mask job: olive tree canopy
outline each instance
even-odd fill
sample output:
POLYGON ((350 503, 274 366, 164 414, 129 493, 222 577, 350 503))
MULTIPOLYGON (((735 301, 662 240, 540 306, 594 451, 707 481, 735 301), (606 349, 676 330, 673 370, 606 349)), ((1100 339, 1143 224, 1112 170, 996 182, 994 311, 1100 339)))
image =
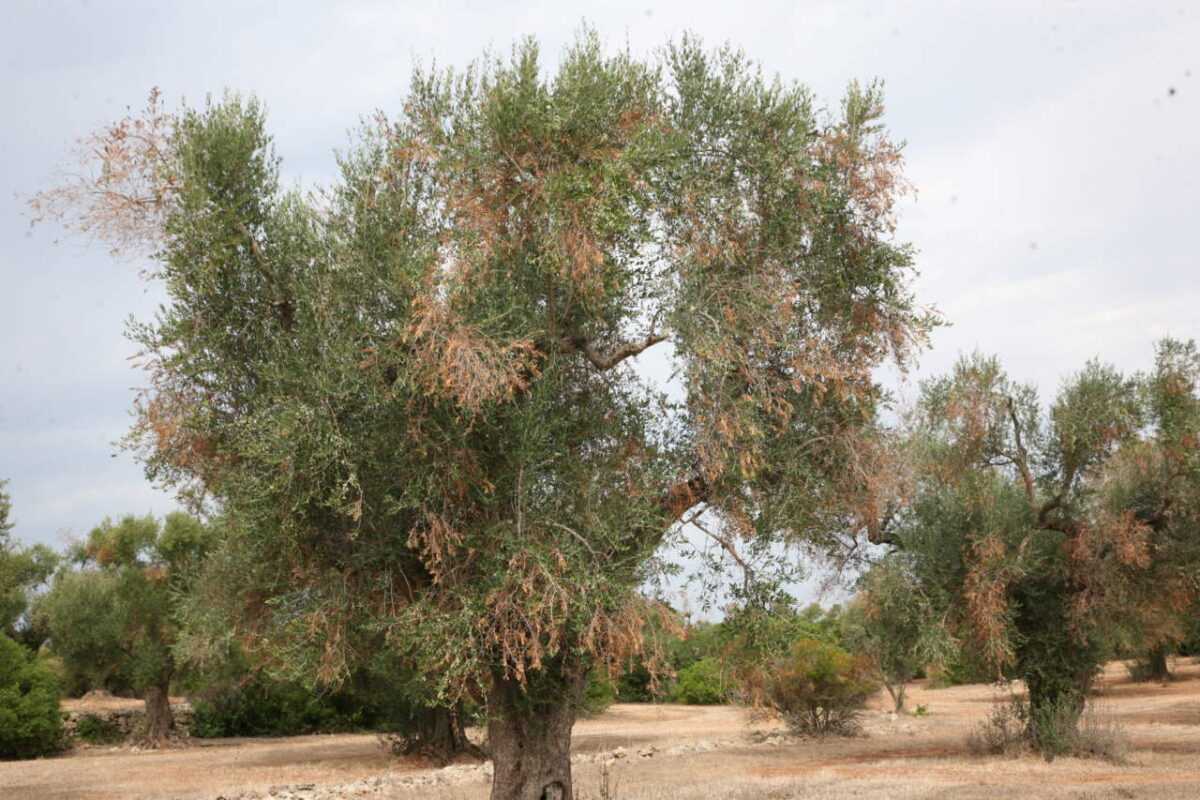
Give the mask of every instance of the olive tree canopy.
POLYGON ((839 110, 827 113, 798 85, 764 77, 746 56, 685 40, 646 62, 625 51, 608 56, 592 34, 583 34, 548 73, 532 40, 462 70, 417 70, 402 111, 371 118, 340 157, 341 179, 316 197, 282 188, 261 105, 234 95, 170 115, 158 105, 99 134, 105 167, 38 199, 51 215, 70 208, 75 224, 120 246, 148 244, 170 300, 154 320, 133 328, 149 378, 131 438, 152 478, 216 502, 229 533, 214 562, 237 577, 243 626, 282 659, 319 654, 313 667, 333 679, 371 647, 401 651, 449 693, 476 692, 489 700, 496 797, 569 796, 570 705, 591 665, 620 660, 638 645, 644 608, 634 590, 654 568, 653 553, 687 513, 719 518, 722 539, 818 541, 879 516, 871 505, 872 425, 881 396, 871 371, 890 358, 905 364, 932 320, 911 299, 911 252, 892 240, 893 203, 903 190, 899 148, 885 137, 879 88, 851 86, 839 110), (634 358, 652 347, 667 350, 674 371, 671 391, 633 368, 634 358))

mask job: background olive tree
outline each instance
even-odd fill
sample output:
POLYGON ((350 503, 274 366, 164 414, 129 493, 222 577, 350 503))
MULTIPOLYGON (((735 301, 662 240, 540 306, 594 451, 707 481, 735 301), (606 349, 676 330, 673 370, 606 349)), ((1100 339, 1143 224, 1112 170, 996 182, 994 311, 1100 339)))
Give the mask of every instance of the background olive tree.
POLYGON ((865 655, 869 659, 875 674, 890 695, 896 714, 905 712, 906 686, 926 665, 944 656, 950 645, 931 599, 926 595, 919 579, 904 562, 901 554, 893 553, 879 560, 860 580, 858 596, 850 603, 841 617, 842 640, 848 650, 865 655))
POLYGON ((69 680, 78 689, 103 687, 140 694, 146 702, 146 728, 141 738, 146 745, 157 746, 167 739, 175 724, 168 697, 178 668, 173 650, 180 627, 175 604, 215 539, 213 530, 184 512, 172 512, 161 523, 152 517, 123 517, 118 523, 106 520, 90 532, 86 541, 72 547, 48 594, 40 601, 40 610, 47 618, 53 652, 61 658, 69 680))
POLYGON ((0 481, 0 632, 18 641, 33 651, 38 649, 44 637, 44 630, 28 612, 35 593, 42 589, 57 565, 57 555, 45 545, 20 546, 12 541, 11 534, 16 522, 11 519, 11 497, 3 490, 8 481, 0 481))
POLYGON ((896 494, 907 501, 880 536, 898 545, 956 634, 974 643, 997 677, 1023 679, 1028 691, 1028 735, 1033 746, 1050 757, 1072 748, 1079 716, 1103 662, 1132 641, 1144 648, 1182 635, 1177 616, 1194 602, 1198 588, 1196 515, 1200 474, 1198 458, 1200 364, 1194 344, 1166 340, 1158 344, 1155 368, 1132 378, 1095 361, 1064 382, 1054 402, 1043 408, 1032 387, 1011 381, 996 360, 978 355, 962 359, 951 375, 925 382, 911 422, 911 484, 896 494))

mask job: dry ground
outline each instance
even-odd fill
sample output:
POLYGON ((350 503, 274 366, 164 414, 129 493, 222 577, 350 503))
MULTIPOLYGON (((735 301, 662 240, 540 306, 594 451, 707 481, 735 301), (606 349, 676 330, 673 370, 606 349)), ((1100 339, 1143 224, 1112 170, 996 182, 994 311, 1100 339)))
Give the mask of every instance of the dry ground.
MULTIPOLYGON (((910 689, 910 706, 927 705, 929 716, 893 718, 877 709, 868 719, 864 736, 849 740, 797 741, 780 737, 770 724, 747 725, 744 712, 737 708, 618 704, 598 718, 581 721, 575 728, 576 781, 580 796, 598 798, 605 764, 613 800, 700 800, 768 798, 1125 798, 1200 799, 1200 664, 1177 662, 1177 680, 1166 685, 1130 683, 1122 663, 1108 666, 1096 702, 1101 717, 1123 728, 1132 748, 1124 765, 1097 760, 982 757, 968 753, 964 739, 1007 693, 983 684, 930 691, 919 684, 910 689)), ((313 784, 291 792, 292 798, 377 798, 384 800, 475 800, 487 797, 487 767, 466 764, 434 771, 414 762, 385 756, 373 735, 328 735, 291 738, 193 741, 190 746, 166 751, 133 752, 127 749, 91 749, 35 761, 0 763, 0 798, 7 800, 100 800, 108 798, 215 799, 266 795, 272 786, 313 784)))

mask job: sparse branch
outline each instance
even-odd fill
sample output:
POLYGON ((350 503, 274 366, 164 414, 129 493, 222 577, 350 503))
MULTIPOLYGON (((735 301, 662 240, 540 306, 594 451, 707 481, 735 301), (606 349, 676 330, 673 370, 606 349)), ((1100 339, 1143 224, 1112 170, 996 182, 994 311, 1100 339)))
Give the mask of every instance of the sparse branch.
POLYGON ((696 517, 690 521, 698 529, 711 539, 719 544, 722 548, 738 565, 742 570, 747 581, 753 580, 756 571, 739 554, 733 542, 727 537, 720 534, 701 522, 696 517))

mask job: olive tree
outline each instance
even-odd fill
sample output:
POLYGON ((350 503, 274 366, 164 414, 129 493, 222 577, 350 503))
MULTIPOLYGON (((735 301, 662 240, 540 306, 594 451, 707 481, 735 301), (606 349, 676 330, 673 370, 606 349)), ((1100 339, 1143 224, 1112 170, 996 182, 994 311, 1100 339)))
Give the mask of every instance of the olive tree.
POLYGON ((1197 594, 1197 512, 1200 366, 1194 344, 1160 342, 1155 369, 1132 378, 1094 360, 1064 382, 1054 402, 1043 408, 1033 388, 1010 380, 996 359, 976 355, 961 360, 950 376, 927 381, 911 420, 912 470, 907 500, 878 538, 898 544, 956 633, 975 641, 998 677, 1023 679, 1028 691, 1030 740, 1049 757, 1068 750, 1090 688, 1105 660, 1133 635, 1156 644, 1171 630, 1170 613, 1187 609, 1197 594))
POLYGON ((86 541, 72 548, 46 596, 40 601, 40 610, 47 618, 52 649, 62 658, 66 670, 91 686, 116 685, 142 694, 147 714, 143 742, 154 747, 164 742, 175 725, 168 694, 177 669, 173 648, 180 629, 174 603, 214 540, 212 529, 183 512, 172 512, 162 523, 149 516, 140 518, 128 516, 115 523, 108 519, 91 531, 86 541))
POLYGON ((531 40, 460 71, 417 70, 400 114, 374 117, 341 155, 338 183, 316 198, 283 189, 260 105, 234 95, 168 116, 159 107, 97 135, 112 146, 104 169, 40 198, 48 214, 74 208, 74 224, 119 244, 149 242, 169 301, 154 320, 132 329, 150 377, 131 439, 152 478, 220 508, 228 527, 222 550, 243 585, 241 626, 278 659, 311 659, 313 672, 334 681, 373 648, 388 648, 432 680, 447 700, 467 695, 486 699, 496 798, 571 797, 569 746, 576 701, 590 670, 615 666, 639 647, 645 606, 635 590, 655 568, 654 553, 693 515, 707 512, 724 540, 824 541, 871 516, 867 472, 880 393, 871 371, 890 357, 905 364, 931 321, 910 296, 911 255, 892 238, 893 202, 903 189, 899 150, 884 134, 878 88, 851 86, 838 112, 824 112, 802 86, 765 77, 745 55, 684 40, 646 62, 625 51, 607 55, 594 35, 583 34, 548 71, 531 40), (675 373, 671 392, 633 364, 651 348, 663 350, 675 373))
POLYGON ((0 481, 0 634, 8 635, 36 651, 40 645, 43 632, 29 613, 31 599, 53 573, 57 562, 56 554, 49 548, 41 544, 22 546, 13 542, 10 535, 16 523, 10 519, 12 498, 3 490, 8 481, 0 481))
POLYGON ((905 712, 907 685, 924 665, 945 651, 946 643, 932 600, 925 595, 920 579, 898 553, 892 553, 879 560, 861 579, 859 594, 841 616, 842 641, 847 649, 867 656, 874 670, 892 699, 895 713, 905 712))

